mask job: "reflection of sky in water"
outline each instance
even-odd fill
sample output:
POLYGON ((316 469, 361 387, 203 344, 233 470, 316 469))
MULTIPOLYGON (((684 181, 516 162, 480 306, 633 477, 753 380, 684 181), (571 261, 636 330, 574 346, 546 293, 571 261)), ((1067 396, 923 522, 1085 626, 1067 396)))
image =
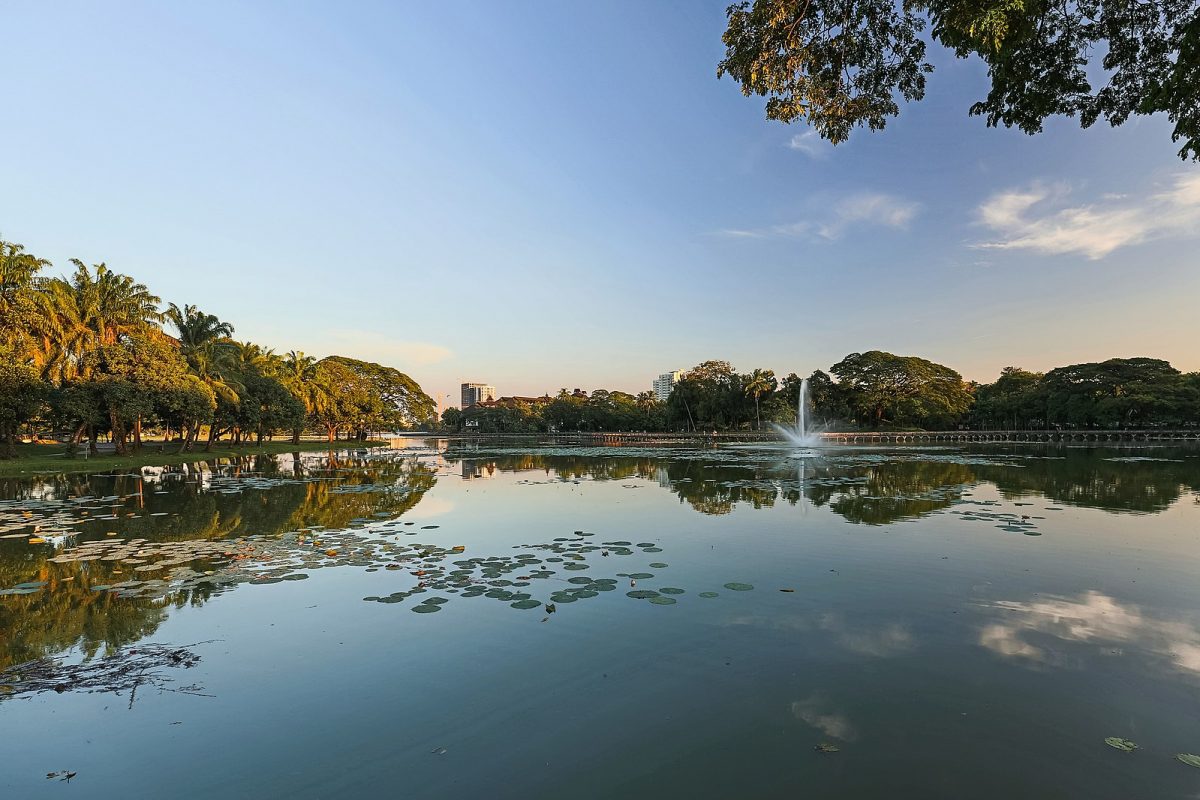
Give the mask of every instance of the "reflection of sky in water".
POLYGON ((1065 644, 1086 644, 1104 653, 1121 654, 1128 648, 1136 648, 1145 654, 1161 658, 1178 670, 1188 673, 1200 673, 1200 630, 1185 622, 1157 617, 1130 603, 1123 603, 1098 591, 1088 591, 1074 597, 1043 596, 1031 601, 995 601, 987 607, 999 612, 1000 621, 985 625, 979 635, 979 644, 1001 655, 1064 668, 1073 664, 1065 644))
POLYGON ((515 556, 562 557, 579 542, 631 541, 630 554, 587 552, 587 571, 556 573, 522 590, 537 597, 570 590, 569 575, 617 579, 621 587, 558 606, 556 613, 515 610, 505 600, 435 591, 449 600, 438 613, 412 614, 419 593, 392 604, 362 601, 415 587, 417 571, 338 562, 298 582, 245 583, 178 603, 93 596, 85 586, 112 562, 44 563, 61 548, 0 539, 0 572, 7 587, 45 573, 54 589, 0 599, 0 635, 19 652, 97 652, 143 640, 178 643, 221 640, 198 648, 204 660, 181 678, 203 685, 213 698, 146 694, 132 710, 110 697, 67 694, 0 703, 0 731, 9 743, 6 764, 37 764, 38 770, 0 770, 0 795, 39 796, 45 772, 76 767, 95 797, 127 793, 128 774, 170 774, 174 796, 369 796, 401 775, 405 792, 422 797, 513 796, 636 797, 963 797, 1182 797, 1194 792, 1196 774, 1171 759, 1200 740, 1194 693, 1200 662, 1197 458, 1183 450, 1157 461, 1113 461, 1131 452, 1058 450, 850 450, 801 459, 757 449, 723 450, 492 451, 480 445, 463 458, 413 447, 386 464, 353 458, 325 466, 318 457, 161 476, 0 482, 0 496, 44 499, 36 513, 74 515, 72 496, 102 497, 78 537, 177 542, 286 534, 307 525, 352 530, 325 538, 350 554, 356 538, 463 548, 465 555, 434 553, 447 576, 455 559, 515 556), (676 605, 658 606, 626 596, 627 572, 653 572, 637 589, 683 588, 676 605), (1107 735, 1134 737, 1144 749, 1131 759, 1104 746, 1107 735), (825 739, 838 743, 839 753, 812 752, 825 739), (727 591, 729 581, 754 584, 754 591, 727 591))

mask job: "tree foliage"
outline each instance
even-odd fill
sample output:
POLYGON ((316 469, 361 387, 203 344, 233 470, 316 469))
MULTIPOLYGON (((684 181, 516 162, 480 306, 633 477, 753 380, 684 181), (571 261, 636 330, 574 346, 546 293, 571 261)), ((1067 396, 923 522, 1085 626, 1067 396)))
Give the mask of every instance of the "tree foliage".
POLYGON ((1195 0, 1157 0, 1148 3, 1123 0, 1065 0, 1053 3, 1004 0, 746 0, 727 8, 726 51, 717 75, 731 75, 745 95, 767 96, 766 117, 786 122, 806 119, 822 137, 836 143, 846 140, 855 126, 879 130, 899 112, 899 101, 917 101, 924 97, 926 77, 934 68, 927 61, 923 31, 928 25, 930 38, 962 58, 978 57, 987 65, 990 87, 985 97, 968 108, 971 115, 983 116, 989 126, 1005 125, 1032 134, 1040 132, 1047 117, 1076 115, 1085 129, 1102 118, 1116 127, 1134 115, 1166 114, 1173 125, 1172 141, 1183 141, 1179 156, 1200 160, 1200 4, 1195 0))
POLYGON ((433 402, 410 377, 392 367, 336 356, 319 361, 292 350, 286 358, 256 344, 232 340, 233 325, 192 305, 159 307, 161 301, 143 284, 100 263, 90 267, 75 258, 71 275, 45 278, 39 274, 50 265, 16 244, 0 241, 0 454, 9 454, 21 425, 68 430, 72 447, 86 439, 94 451, 99 436, 110 435, 118 454, 140 447, 144 425, 177 435, 181 451, 191 448, 206 428, 208 446, 227 434, 235 444, 289 430, 297 441, 305 427, 321 425, 333 439, 343 429, 363 438, 368 430, 402 429, 432 417, 433 402), (164 322, 174 330, 174 338, 163 329, 164 322))
POLYGON ((972 401, 972 396, 960 374, 948 367, 914 356, 897 356, 880 350, 849 355, 830 369, 849 396, 849 404, 857 419, 874 427, 886 424, 912 424, 919 420, 954 420, 968 410, 972 401))

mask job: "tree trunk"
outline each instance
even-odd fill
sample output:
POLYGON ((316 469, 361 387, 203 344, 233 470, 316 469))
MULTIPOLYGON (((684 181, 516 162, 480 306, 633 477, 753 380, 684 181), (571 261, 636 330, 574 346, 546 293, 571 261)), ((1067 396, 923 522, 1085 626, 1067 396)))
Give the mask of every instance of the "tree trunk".
POLYGON ((210 452, 213 444, 217 437, 218 430, 217 426, 214 424, 210 426, 209 434, 204 452, 210 452))
POLYGON ((298 427, 293 429, 291 442, 294 444, 299 444, 300 440, 301 433, 301 429, 298 427))
POLYGON ((141 433, 142 431, 142 418, 139 414, 135 421, 133 432, 134 448, 134 452, 140 452, 142 445, 141 433))
POLYGON ((125 432, 123 424, 115 410, 110 413, 111 439, 114 445, 114 452, 118 455, 125 455, 125 432))

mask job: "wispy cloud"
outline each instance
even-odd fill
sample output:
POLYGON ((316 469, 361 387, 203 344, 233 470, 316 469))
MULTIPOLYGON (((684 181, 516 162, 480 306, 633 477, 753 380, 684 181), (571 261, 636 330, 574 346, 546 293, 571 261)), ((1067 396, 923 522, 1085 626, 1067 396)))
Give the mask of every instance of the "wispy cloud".
POLYGON ((815 130, 810 130, 791 137, 786 145, 789 149, 800 152, 814 159, 823 159, 828 158, 833 146, 819 136, 815 130))
POLYGON ((833 219, 823 224, 820 231, 821 235, 826 238, 837 238, 846 228, 859 223, 881 226, 897 229, 906 229, 921 208, 918 203, 882 193, 859 193, 843 200, 836 205, 833 219))
POLYGON ((861 192, 844 198, 834 204, 830 210, 809 219, 759 228, 728 228, 717 231, 717 235, 733 238, 753 239, 776 238, 806 238, 830 241, 838 239, 849 229, 861 226, 873 226, 905 230, 922 209, 919 203, 892 195, 876 192, 861 192))
POLYGON ((1003 191, 988 198, 978 209, 979 222, 994 232, 996 239, 975 244, 978 248, 1024 250, 1054 255, 1076 253, 1095 261, 1120 248, 1162 237, 1194 235, 1200 231, 1200 173, 1177 176, 1171 188, 1139 197, 1123 194, 1105 194, 1090 204, 1071 204, 1069 187, 1036 183, 1026 188, 1003 191))

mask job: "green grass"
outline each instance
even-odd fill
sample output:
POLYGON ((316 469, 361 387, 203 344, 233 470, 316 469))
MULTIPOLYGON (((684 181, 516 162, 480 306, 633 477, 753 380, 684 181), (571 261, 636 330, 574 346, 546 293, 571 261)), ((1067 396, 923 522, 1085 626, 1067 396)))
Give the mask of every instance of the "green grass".
POLYGON ((236 447, 226 443, 216 443, 211 451, 205 451, 202 441, 192 451, 182 454, 176 453, 179 443, 166 443, 160 453, 160 442, 144 442, 141 452, 121 456, 110 454, 103 454, 85 459, 81 451, 74 458, 64 455, 65 446, 61 444, 18 444, 18 457, 11 459, 0 459, 0 476, 27 476, 36 473, 54 472, 58 473, 103 472, 119 469, 133 469, 143 466, 156 466, 189 463, 213 459, 253 455, 352 449, 387 444, 380 441, 358 442, 338 441, 332 444, 324 440, 302 440, 299 444, 283 441, 268 442, 261 445, 245 444, 236 447))

